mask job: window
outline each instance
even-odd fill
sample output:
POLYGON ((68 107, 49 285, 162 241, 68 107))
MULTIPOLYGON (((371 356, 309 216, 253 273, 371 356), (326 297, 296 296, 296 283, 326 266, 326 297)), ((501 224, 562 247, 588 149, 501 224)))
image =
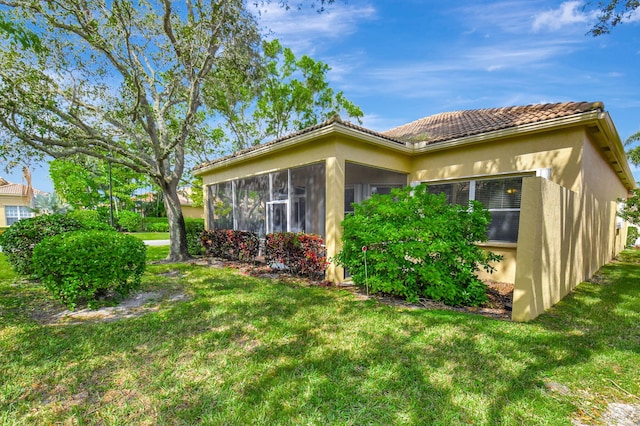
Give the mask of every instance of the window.
POLYGON ((24 206, 5 206, 5 211, 6 225, 10 226, 21 219, 33 217, 34 213, 30 211, 28 207, 24 206))
POLYGON ((471 199, 481 202, 485 208, 489 210, 492 219, 488 229, 488 239, 494 241, 517 242, 521 201, 522 181, 521 177, 509 178, 463 181, 459 182, 429 185, 429 192, 433 194, 445 193, 448 202, 463 205, 467 204, 471 199))
POLYGON ((324 235, 325 187, 326 183, 324 162, 293 168, 209 185, 208 196, 209 209, 208 226, 213 229, 231 229, 251 231, 261 236, 271 232, 304 232, 324 235))
POLYGON ((355 184, 345 185, 344 195, 345 199, 344 207, 345 216, 354 212, 353 204, 357 203, 357 204, 361 203, 372 196, 374 194, 385 195, 389 195, 394 188, 402 188, 404 184, 371 184, 357 183, 355 184))

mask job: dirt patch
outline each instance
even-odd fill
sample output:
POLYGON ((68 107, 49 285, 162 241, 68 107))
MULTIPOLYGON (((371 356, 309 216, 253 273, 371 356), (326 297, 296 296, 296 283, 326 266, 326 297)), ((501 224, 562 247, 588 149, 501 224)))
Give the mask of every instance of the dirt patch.
POLYGON ((141 316, 150 312, 158 311, 161 303, 173 303, 190 299, 190 296, 183 293, 168 294, 158 291, 136 293, 125 299, 116 306, 107 306, 96 309, 84 308, 72 311, 67 309, 56 312, 40 312, 33 315, 34 319, 43 324, 50 325, 76 324, 88 322, 107 322, 114 321, 125 318, 131 318, 141 316))
POLYGON ((635 426, 640 425, 640 405, 634 404, 612 403, 608 405, 607 411, 603 415, 602 419, 607 425, 630 426, 635 426))
MULTIPOLYGON (((606 404, 606 409, 602 411, 596 408, 594 403, 595 396, 584 390, 579 390, 573 391, 568 387, 560 383, 549 381, 545 381, 545 387, 547 392, 555 397, 559 396, 570 398, 578 402, 578 410, 574 418, 570 419, 573 426, 584 426, 596 424, 601 424, 621 426, 635 426, 640 425, 640 405, 634 403, 612 402, 606 404)), ((620 388, 629 396, 640 399, 636 396, 627 392, 620 388)))
POLYGON ((448 310, 460 312, 472 313, 499 319, 510 320, 513 294, 513 284, 486 281, 487 289, 488 302, 481 306, 477 307, 457 306, 450 306, 438 301, 422 298, 416 303, 407 302, 404 298, 392 295, 376 294, 366 294, 366 289, 355 286, 343 286, 341 287, 354 293, 358 299, 362 300, 371 299, 377 300, 382 303, 394 306, 412 309, 431 309, 448 310))

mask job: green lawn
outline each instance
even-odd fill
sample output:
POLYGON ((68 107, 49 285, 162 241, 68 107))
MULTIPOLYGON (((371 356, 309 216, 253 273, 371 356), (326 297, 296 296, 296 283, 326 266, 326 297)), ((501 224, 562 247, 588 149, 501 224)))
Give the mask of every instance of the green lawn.
POLYGON ((168 232, 137 232, 135 233, 128 233, 131 235, 143 240, 167 240, 170 238, 168 232))
MULTIPOLYGON (((449 311, 412 310, 386 306, 372 300, 360 301, 347 291, 299 285, 244 276, 232 271, 193 265, 150 265, 144 281, 144 291, 186 292, 190 299, 178 302, 164 301, 147 315, 110 322, 46 325, 32 319, 59 307, 36 283, 19 281, 0 259, 0 424, 197 424, 394 424, 569 425, 573 418, 587 424, 597 424, 608 403, 639 403, 640 327, 640 252, 624 252, 619 262, 605 267, 597 283, 585 283, 552 310, 531 323, 516 323, 449 311)), ((148 252, 153 259, 165 258, 168 247, 151 247, 148 252)))

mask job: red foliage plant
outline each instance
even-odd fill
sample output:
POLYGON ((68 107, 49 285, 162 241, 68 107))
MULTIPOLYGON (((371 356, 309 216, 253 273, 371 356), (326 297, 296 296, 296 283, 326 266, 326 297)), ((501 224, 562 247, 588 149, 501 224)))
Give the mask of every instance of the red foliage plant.
POLYGON ((221 229, 215 230, 204 230, 202 236, 202 243, 206 251, 206 255, 225 259, 229 260, 250 262, 255 260, 259 251, 259 240, 256 234, 251 232, 221 229))
POLYGON ((324 240, 319 235, 300 233, 285 232, 281 233, 274 233, 266 235, 265 258, 268 265, 281 265, 293 274, 318 279, 323 278, 325 270, 328 264, 326 257, 326 251, 324 245, 324 240))

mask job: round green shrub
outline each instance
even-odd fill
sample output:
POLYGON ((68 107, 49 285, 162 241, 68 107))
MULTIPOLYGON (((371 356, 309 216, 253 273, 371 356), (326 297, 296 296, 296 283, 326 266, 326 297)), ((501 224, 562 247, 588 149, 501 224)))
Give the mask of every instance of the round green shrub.
POLYGON ((65 215, 45 215, 21 220, 15 223, 4 232, 0 237, 0 245, 14 271, 20 274, 29 275, 33 273, 32 255, 34 247, 44 239, 48 237, 71 231, 82 229, 83 225, 77 220, 65 215))
POLYGON ((96 210, 74 210, 66 214, 70 217, 79 221, 83 225, 83 229, 104 230, 112 230, 113 228, 109 225, 108 220, 105 222, 101 214, 96 210))
POLYGON ((126 297, 130 291, 139 287, 142 275, 145 269, 146 247, 142 241, 132 236, 111 231, 71 231, 47 238, 36 246, 33 253, 33 262, 35 274, 52 294, 73 310, 79 301, 86 300, 91 307, 99 297, 114 294, 126 297))
POLYGON ((487 229, 491 215, 477 202, 462 206, 448 203, 443 195, 431 195, 425 185, 394 190, 390 195, 376 195, 360 204, 354 204, 354 213, 347 216, 343 222, 343 249, 334 259, 341 265, 347 268, 356 284, 369 287, 374 291, 404 296, 412 302, 422 297, 442 301, 450 305, 476 306, 486 302, 486 287, 476 274, 481 268, 492 271, 491 263, 502 258, 481 248, 475 243, 487 240, 487 229))
POLYGON ((143 221, 141 215, 137 213, 130 211, 125 210, 119 212, 117 216, 117 224, 119 229, 126 232, 138 232, 142 231, 143 225, 143 221))
POLYGON ((168 219, 165 217, 145 217, 143 220, 143 231, 150 232, 169 232, 169 228, 168 219))

